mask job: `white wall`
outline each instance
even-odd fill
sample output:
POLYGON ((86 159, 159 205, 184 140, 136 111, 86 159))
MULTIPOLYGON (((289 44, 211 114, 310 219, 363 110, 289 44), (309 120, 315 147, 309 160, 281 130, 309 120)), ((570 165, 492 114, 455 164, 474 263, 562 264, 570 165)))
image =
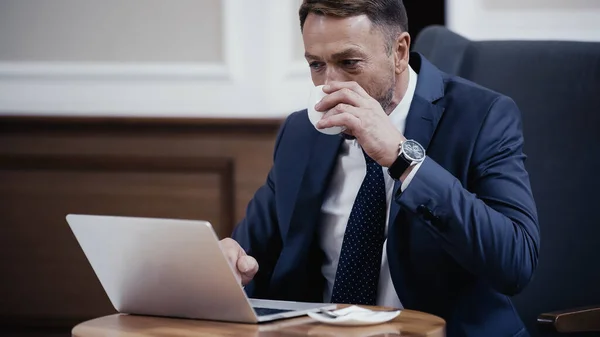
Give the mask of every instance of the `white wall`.
POLYGON ((447 0, 447 26, 454 31, 474 40, 489 39, 526 39, 600 41, 600 0, 447 0))
MULTIPOLYGON (((301 0, 88 0, 0 0, 0 115, 59 115, 225 117, 282 117, 305 106, 311 84, 308 68, 304 61, 297 12, 301 0)), ((448 27, 473 39, 559 39, 600 41, 600 0, 448 0, 448 27)))
POLYGON ((281 117, 305 106, 311 84, 308 67, 303 59, 303 50, 297 14, 299 0, 67 0, 0 0, 0 115, 61 115, 223 117, 281 117))

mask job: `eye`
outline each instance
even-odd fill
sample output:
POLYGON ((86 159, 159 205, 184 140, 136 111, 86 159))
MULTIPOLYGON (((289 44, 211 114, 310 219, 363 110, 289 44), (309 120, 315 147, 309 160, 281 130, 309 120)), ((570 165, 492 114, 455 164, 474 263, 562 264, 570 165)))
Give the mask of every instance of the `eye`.
POLYGON ((317 71, 321 70, 325 63, 321 62, 314 61, 309 63, 309 67, 313 70, 317 71))
POLYGON ((341 62, 344 67, 349 68, 356 68, 360 62, 360 60, 352 59, 346 59, 348 60, 344 60, 341 62))

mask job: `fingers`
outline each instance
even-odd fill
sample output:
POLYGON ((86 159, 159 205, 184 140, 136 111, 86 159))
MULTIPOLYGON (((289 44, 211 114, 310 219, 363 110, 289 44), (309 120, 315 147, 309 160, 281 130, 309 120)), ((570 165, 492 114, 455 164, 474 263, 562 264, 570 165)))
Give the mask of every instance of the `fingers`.
POLYGON ((342 103, 340 103, 335 106, 327 111, 322 117, 321 120, 324 120, 329 118, 335 115, 347 113, 358 117, 361 109, 357 107, 348 104, 342 103))
POLYGON ((364 99, 370 99, 371 97, 357 82, 351 81, 346 82, 332 81, 323 87, 323 91, 327 94, 333 93, 342 89, 348 89, 364 99))
POLYGON ((335 107, 327 112, 317 124, 316 126, 319 128, 340 127, 344 127, 352 133, 360 127, 361 122, 357 115, 360 109, 349 105, 344 104, 340 104, 335 107))
POLYGON ((222 250, 228 261, 232 266, 236 265, 239 254, 239 250, 241 250, 241 248, 237 242, 230 238, 225 238, 219 242, 221 250, 222 250))
POLYGON ((257 261, 253 257, 246 255, 240 257, 237 261, 237 269, 240 273, 241 279, 242 284, 245 285, 249 283, 253 278, 258 271, 259 267, 257 261))
POLYGON ((221 249, 235 272, 236 278, 240 284, 245 285, 251 281, 258 270, 258 262, 252 257, 247 255, 240 245, 234 240, 230 238, 225 238, 219 242, 221 249))
POLYGON ((345 104, 357 107, 363 106, 366 104, 365 99, 356 92, 348 88, 342 88, 327 95, 315 106, 315 110, 320 111, 326 111, 331 109, 335 107, 340 104, 345 104))

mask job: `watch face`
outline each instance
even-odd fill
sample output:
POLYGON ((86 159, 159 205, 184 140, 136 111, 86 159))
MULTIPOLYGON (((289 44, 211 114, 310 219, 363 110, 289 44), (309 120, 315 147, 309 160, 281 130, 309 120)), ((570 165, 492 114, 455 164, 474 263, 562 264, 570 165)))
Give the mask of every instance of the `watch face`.
POLYGON ((422 160, 425 156, 425 150, 420 144, 413 140, 407 140, 403 143, 402 148, 403 146, 403 152, 406 157, 412 161, 417 161, 422 160))

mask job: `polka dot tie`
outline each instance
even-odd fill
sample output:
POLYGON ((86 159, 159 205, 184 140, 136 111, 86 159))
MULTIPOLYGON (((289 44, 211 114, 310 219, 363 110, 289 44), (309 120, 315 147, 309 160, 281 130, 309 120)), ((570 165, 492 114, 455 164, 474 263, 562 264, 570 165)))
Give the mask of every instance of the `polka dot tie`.
POLYGON ((365 156, 367 167, 366 174, 356 198, 346 227, 332 293, 331 302, 352 304, 375 305, 377 294, 378 278, 379 278, 383 244, 385 239, 384 235, 386 215, 386 195, 384 178, 381 166, 363 152, 365 156))

